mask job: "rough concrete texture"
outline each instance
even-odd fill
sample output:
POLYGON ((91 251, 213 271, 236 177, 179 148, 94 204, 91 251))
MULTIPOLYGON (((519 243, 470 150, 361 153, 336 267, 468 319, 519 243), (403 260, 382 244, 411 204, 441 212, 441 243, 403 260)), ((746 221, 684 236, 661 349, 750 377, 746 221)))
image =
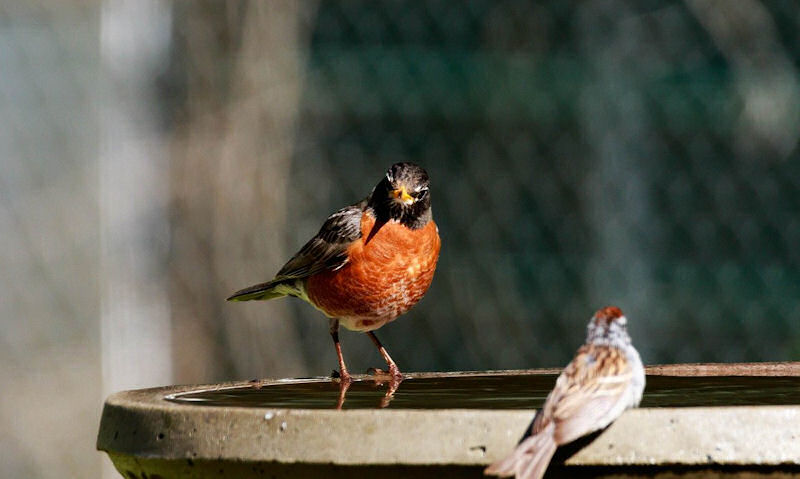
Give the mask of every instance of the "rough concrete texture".
MULTIPOLYGON (((108 453, 121 472, 141 475, 139 471, 169 477, 205 477, 198 466, 203 464, 218 474, 220 469, 243 468, 231 477, 243 477, 243 470, 277 477, 297 475, 300 462, 307 468, 324 468, 326 478, 337 470, 350 477, 369 468, 388 471, 387 466, 400 466, 419 478, 423 469, 440 477, 474 477, 481 467, 511 451, 533 417, 533 410, 302 410, 197 406, 164 401, 166 394, 195 390, 200 387, 185 386, 121 392, 109 397, 104 408, 96 447, 108 453)), ((790 406, 637 409, 626 412, 612 426, 562 460, 567 466, 677 466, 697 471, 701 468, 749 467, 767 468, 753 473, 760 477, 774 467, 800 471, 800 405, 790 406)), ((637 477, 629 471, 615 477, 637 477)))
POLYGON ((567 464, 595 465, 612 464, 648 465, 670 464, 693 465, 714 464, 737 465, 774 465, 787 464, 800 465, 800 406, 763 406, 753 407, 679 408, 637 409, 628 411, 586 447, 567 460, 567 464))

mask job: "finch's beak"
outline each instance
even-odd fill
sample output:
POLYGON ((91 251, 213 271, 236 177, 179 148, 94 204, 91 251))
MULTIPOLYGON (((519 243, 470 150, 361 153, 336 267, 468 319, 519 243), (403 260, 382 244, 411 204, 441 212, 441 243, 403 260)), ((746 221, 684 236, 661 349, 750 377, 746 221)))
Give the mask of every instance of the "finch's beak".
POLYGON ((401 202, 407 206, 413 204, 414 198, 410 195, 408 193, 404 185, 399 188, 391 192, 392 197, 401 202))

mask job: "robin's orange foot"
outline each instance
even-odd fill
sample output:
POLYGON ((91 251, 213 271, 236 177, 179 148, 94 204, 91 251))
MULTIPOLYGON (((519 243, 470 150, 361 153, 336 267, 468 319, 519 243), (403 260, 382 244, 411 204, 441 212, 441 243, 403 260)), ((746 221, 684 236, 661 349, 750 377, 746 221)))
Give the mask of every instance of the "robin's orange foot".
POLYGON ((342 354, 338 336, 339 324, 350 330, 366 332, 378 348, 389 368, 390 375, 397 380, 403 379, 399 369, 375 336, 374 331, 406 312, 422 298, 432 281, 441 245, 437 227, 432 218, 429 177, 424 169, 411 163, 397 163, 390 168, 368 197, 329 216, 316 236, 307 243, 286 263, 272 280, 240 290, 229 297, 230 301, 265 300, 286 296, 293 296, 307 301, 330 318, 330 332, 336 349, 342 382, 351 382, 342 354))
POLYGON ((352 383, 353 381, 352 377, 345 368, 344 373, 336 370, 332 372, 331 378, 336 381, 340 383, 352 383))
POLYGON ((403 377, 399 369, 386 350, 373 332, 369 331, 367 334, 373 342, 386 362, 389 368, 388 373, 376 368, 371 368, 374 372, 374 376, 385 375, 396 381, 402 381, 403 377))
POLYGON ((395 381, 400 382, 405 378, 400 371, 396 367, 393 369, 391 368, 387 371, 377 368, 369 368, 367 371, 368 374, 372 376, 374 380, 378 382, 390 381, 395 381))

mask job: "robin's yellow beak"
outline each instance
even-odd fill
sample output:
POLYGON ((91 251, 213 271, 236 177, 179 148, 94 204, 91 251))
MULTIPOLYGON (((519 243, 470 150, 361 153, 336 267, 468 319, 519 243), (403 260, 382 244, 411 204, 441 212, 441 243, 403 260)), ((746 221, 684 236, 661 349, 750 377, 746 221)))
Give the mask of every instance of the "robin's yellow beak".
POLYGON ((399 201, 408 206, 414 203, 414 198, 410 195, 408 193, 404 185, 399 188, 400 189, 396 189, 391 192, 392 197, 399 201))

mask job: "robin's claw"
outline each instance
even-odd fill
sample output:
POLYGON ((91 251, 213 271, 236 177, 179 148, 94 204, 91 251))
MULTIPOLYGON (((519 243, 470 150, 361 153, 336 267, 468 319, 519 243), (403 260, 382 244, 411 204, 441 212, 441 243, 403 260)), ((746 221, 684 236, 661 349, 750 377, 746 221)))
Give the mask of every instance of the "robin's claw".
POLYGON ((367 370, 367 374, 371 375, 376 382, 383 382, 387 381, 394 382, 400 382, 403 380, 403 376, 397 367, 390 367, 388 371, 377 368, 370 368, 367 370))

